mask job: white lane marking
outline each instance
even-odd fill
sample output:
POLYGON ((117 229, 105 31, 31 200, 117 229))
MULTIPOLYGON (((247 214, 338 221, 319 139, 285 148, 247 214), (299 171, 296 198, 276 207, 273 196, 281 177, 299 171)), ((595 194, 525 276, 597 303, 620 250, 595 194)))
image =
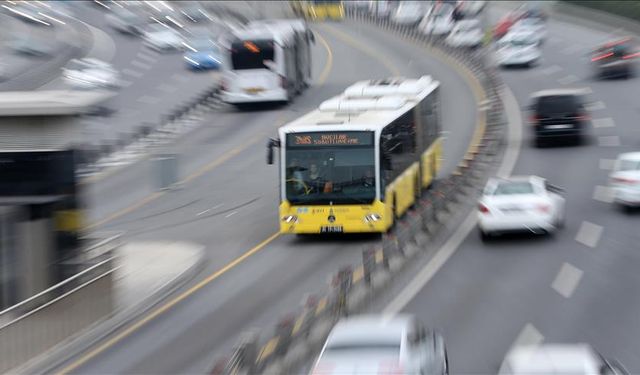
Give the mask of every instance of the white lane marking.
POLYGON ((221 207, 225 204, 224 203, 220 203, 222 204, 219 204, 203 211, 197 214, 196 216, 200 216, 211 211, 221 207))
POLYGON ((226 215, 225 214, 225 218, 228 218, 236 214, 237 212, 238 211, 234 211, 230 213, 226 215))
POLYGON ((601 136, 599 137, 598 138, 598 142, 600 146, 607 147, 616 147, 621 145, 620 139, 619 136, 601 136))
POLYGON ((583 221, 579 230, 575 238, 576 241, 585 245, 592 248, 596 247, 599 241, 603 231, 603 227, 599 225, 587 221, 583 221))
POLYGON ((565 262, 562 266, 559 272, 551 285, 552 288, 561 295, 566 298, 570 298, 574 292, 578 285, 583 275, 583 271, 576 267, 570 264, 565 262))
POLYGON ((566 85, 577 82, 580 79, 574 75, 572 75, 570 74, 557 80, 558 82, 564 85, 566 85))
POLYGON ((145 104, 157 104, 160 100, 159 98, 151 96, 145 95, 142 96, 135 100, 137 102, 145 104))
POLYGON ((605 128, 614 127, 615 123, 613 119, 611 118, 602 118, 598 119, 593 119, 592 121, 594 129, 595 128, 605 128))
POLYGON ((164 83, 157 87, 158 90, 168 93, 172 93, 176 91, 178 87, 164 83))
POLYGON ((512 344, 509 351, 517 347, 526 346, 532 347, 536 347, 543 343, 544 337, 535 327, 532 323, 527 323, 520 332, 512 344))
POLYGON ((598 102, 591 103, 588 105, 586 107, 588 111, 593 111, 602 110, 606 108, 606 107, 605 103, 601 101, 596 101, 598 102))
POLYGON ((559 65, 554 65, 550 66, 541 70, 542 73, 546 75, 550 75, 563 70, 559 65))
POLYGON ((605 170, 613 170, 615 165, 616 160, 614 159, 609 159, 602 158, 599 162, 599 168, 605 170))
POLYGON ((138 68, 147 70, 151 68, 151 65, 147 63, 137 60, 133 60, 130 64, 138 68))
MULTIPOLYGON (((441 248, 437 250, 434 256, 426 265, 411 281, 384 309, 384 313, 394 314, 400 312, 424 287, 453 254, 456 252, 461 244, 475 225, 477 221, 477 216, 476 212, 472 211, 454 233, 444 244, 441 248)), ((508 177, 511 173, 517 161, 521 146, 522 140, 522 116, 520 108, 514 95, 508 87, 504 87, 500 92, 501 97, 506 111, 508 128, 508 133, 507 138, 508 142, 504 156, 496 176, 503 177, 508 177)))
POLYGON ((607 203, 609 203, 613 202, 613 191, 611 187, 607 186, 601 186, 599 185, 595 187, 593 195, 593 199, 596 200, 607 203))
POLYGON ((135 77, 135 78, 139 78, 143 76, 145 74, 132 69, 126 68, 122 70, 122 72, 123 74, 135 77))
POLYGON ((138 52, 136 55, 136 57, 140 59, 145 60, 148 62, 153 63, 157 61, 157 57, 151 56, 148 54, 144 52, 138 52))

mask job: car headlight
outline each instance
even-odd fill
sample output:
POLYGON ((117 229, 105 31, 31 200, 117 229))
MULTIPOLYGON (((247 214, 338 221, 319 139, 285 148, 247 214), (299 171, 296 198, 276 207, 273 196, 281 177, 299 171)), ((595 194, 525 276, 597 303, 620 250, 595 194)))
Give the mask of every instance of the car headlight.
POLYGON ((371 213, 373 214, 369 214, 365 215, 364 220, 365 223, 374 223, 381 220, 382 218, 382 216, 376 213, 371 213))
POLYGON ((282 221, 289 224, 292 223, 297 223, 298 221, 298 217, 295 215, 287 215, 283 217, 282 216, 282 221))

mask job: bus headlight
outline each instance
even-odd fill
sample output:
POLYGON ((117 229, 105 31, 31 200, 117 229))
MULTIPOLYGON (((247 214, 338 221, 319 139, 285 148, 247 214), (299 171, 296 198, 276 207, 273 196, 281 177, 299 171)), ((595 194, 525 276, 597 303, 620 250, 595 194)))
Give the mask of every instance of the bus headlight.
POLYGON ((365 215, 364 220, 365 223, 373 223, 381 220, 382 219, 381 215, 374 213, 373 214, 369 214, 365 215))
POLYGON ((295 215, 288 215, 283 217, 282 216, 282 221, 289 224, 290 223, 297 223, 298 221, 298 217, 295 215))

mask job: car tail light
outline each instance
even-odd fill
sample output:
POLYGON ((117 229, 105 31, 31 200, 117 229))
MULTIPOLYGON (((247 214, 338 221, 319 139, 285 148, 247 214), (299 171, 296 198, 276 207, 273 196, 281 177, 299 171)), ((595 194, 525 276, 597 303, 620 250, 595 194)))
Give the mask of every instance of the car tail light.
POLYGON ((640 180, 634 179, 635 178, 623 177, 613 177, 612 180, 613 182, 623 184, 635 184, 640 182, 640 180))
POLYGON ((530 115, 529 118, 529 122, 532 123, 536 123, 540 121, 541 119, 541 117, 537 115, 530 115))
POLYGON ((481 213, 486 214, 488 214, 490 212, 487 206, 481 203, 480 203, 478 207, 478 209, 481 213))
POLYGON ((614 53, 612 52, 610 52, 605 54, 599 55, 597 56, 592 58, 591 61, 594 62, 607 58, 613 56, 614 53))
POLYGON ((228 91, 228 86, 226 81, 224 78, 220 80, 220 87, 221 91, 228 91))
POLYGON ((547 204, 538 204, 536 207, 537 210, 542 213, 549 213, 551 209, 551 206, 547 204))
POLYGON ((623 59, 630 59, 638 57, 640 57, 640 52, 637 52, 635 53, 623 56, 623 59))
POLYGON ((588 114, 584 113, 578 113, 575 118, 578 120, 583 121, 585 121, 590 120, 590 116, 588 114))

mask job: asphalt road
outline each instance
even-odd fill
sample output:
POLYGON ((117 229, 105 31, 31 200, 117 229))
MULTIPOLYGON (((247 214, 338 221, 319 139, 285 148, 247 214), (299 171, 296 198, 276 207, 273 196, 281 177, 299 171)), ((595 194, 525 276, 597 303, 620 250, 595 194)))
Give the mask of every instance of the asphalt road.
MULTIPOLYGON (((112 112, 108 117, 86 117, 81 125, 85 127, 85 139, 89 145, 111 144, 134 132, 141 126, 147 124, 156 125, 176 107, 186 103, 208 88, 213 87, 217 82, 219 74, 215 71, 192 72, 187 68, 181 52, 169 53, 159 53, 144 46, 141 37, 121 34, 107 25, 105 16, 109 11, 89 2, 74 4, 75 17, 85 23, 92 34, 94 41, 93 47, 85 57, 93 57, 109 62, 120 72, 123 83, 118 95, 105 104, 112 112)), ((57 78, 40 89, 62 89, 68 87, 61 78, 57 78)))
MULTIPOLYGON (((548 39, 544 46, 544 62, 533 69, 504 70, 502 76, 515 95, 519 105, 525 106, 531 93, 538 90, 563 87, 589 87, 592 91, 592 136, 589 144, 573 147, 533 148, 525 120, 524 141, 513 175, 537 174, 566 189, 567 221, 564 229, 553 237, 512 236, 483 244, 475 227, 455 253, 403 310, 417 315, 429 325, 441 330, 447 342, 452 373, 467 374, 495 373, 510 346, 522 340, 553 342, 589 342, 605 355, 619 359, 632 374, 640 373, 640 327, 637 316, 640 303, 636 292, 640 286, 640 277, 638 273, 640 215, 624 213, 608 202, 605 187, 611 162, 619 153, 638 150, 640 146, 640 129, 637 125, 640 79, 596 81, 591 77, 587 52, 599 43, 611 39, 618 31, 605 32, 552 19, 548 25, 548 39)), ((491 13, 495 21, 500 11, 491 13)))
POLYGON ((277 172, 274 166, 267 166, 264 159, 266 138, 275 135, 277 127, 316 107, 320 102, 340 92, 353 81, 397 75, 416 77, 428 73, 442 82, 443 129, 446 133, 445 173, 451 170, 464 153, 473 133, 477 106, 470 89, 455 70, 407 42, 369 26, 356 27, 343 23, 327 23, 314 26, 319 42, 314 50, 314 73, 321 80, 289 106, 240 113, 228 108, 209 115, 202 127, 181 139, 173 148, 180 156, 182 176, 186 181, 181 190, 154 195, 149 161, 140 162, 89 186, 88 200, 93 208, 91 216, 97 223, 95 230, 125 230, 127 239, 166 239, 191 241, 207 246, 208 265, 189 287, 203 280, 196 292, 187 296, 158 316, 98 351, 91 351, 66 364, 71 372, 96 374, 113 373, 193 373, 205 371, 217 355, 226 353, 241 332, 248 328, 270 329, 283 312, 294 311, 306 294, 322 291, 329 275, 345 264, 353 264, 361 260, 361 250, 378 240, 376 236, 353 236, 346 238, 301 239, 291 236, 277 236, 277 172), (323 73, 328 60, 333 60, 327 75, 323 73), (323 48, 323 39, 330 48, 323 48))

